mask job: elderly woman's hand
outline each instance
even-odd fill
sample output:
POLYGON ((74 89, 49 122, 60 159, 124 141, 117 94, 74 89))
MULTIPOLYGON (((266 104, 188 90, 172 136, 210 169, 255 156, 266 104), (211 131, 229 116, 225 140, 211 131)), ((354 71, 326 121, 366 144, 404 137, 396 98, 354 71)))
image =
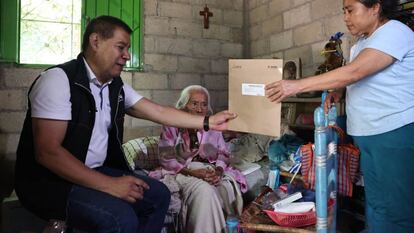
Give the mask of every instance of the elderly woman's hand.
POLYGON ((212 185, 217 185, 221 180, 222 175, 223 173, 223 169, 220 167, 216 167, 215 169, 207 168, 191 170, 189 170, 186 172, 187 174, 192 176, 203 180, 207 182, 212 185))
POLYGON ((203 180, 207 182, 212 185, 217 185, 221 180, 222 176, 224 173, 224 172, 223 168, 219 167, 215 167, 214 169, 210 168, 205 168, 192 170, 185 168, 181 170, 181 173, 185 175, 189 175, 203 180))
POLYGON ((290 96, 292 96, 298 93, 299 93, 298 82, 297 80, 281 80, 266 85, 265 90, 265 94, 268 99, 272 102, 280 102, 284 99, 290 96))
POLYGON ((203 169, 196 169, 192 170, 188 169, 183 169, 182 172, 184 175, 188 175, 204 180, 209 173, 211 173, 211 171, 210 170, 206 168, 201 168, 203 169))
POLYGON ((205 178, 204 180, 212 185, 216 185, 220 183, 222 176, 224 172, 223 168, 219 167, 215 167, 213 171, 212 168, 209 173, 207 173, 205 178))

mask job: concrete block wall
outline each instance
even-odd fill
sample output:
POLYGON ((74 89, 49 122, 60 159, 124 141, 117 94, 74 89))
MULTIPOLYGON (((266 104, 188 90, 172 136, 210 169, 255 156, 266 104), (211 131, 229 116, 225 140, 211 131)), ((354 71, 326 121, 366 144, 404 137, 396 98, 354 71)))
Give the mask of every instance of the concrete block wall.
POLYGON ((342 0, 248 0, 247 3, 248 18, 246 27, 248 31, 248 44, 250 45, 249 56, 253 58, 282 58, 287 60, 297 58, 301 58, 302 64, 302 77, 313 75, 317 68, 325 59, 320 53, 326 43, 332 35, 339 31, 344 32, 342 48, 347 59, 349 56, 349 50, 354 38, 348 33, 343 21, 342 8, 342 0))
MULTIPOLYGON (((228 85, 227 74, 229 58, 242 58, 243 48, 243 0, 228 0, 224 1, 218 0, 144 0, 144 72, 131 73, 131 84, 137 91, 155 102, 166 105, 174 105, 179 96, 181 90, 188 85, 197 84, 205 86, 211 93, 213 109, 217 111, 225 109, 227 105, 227 93, 228 85), (203 29, 203 17, 198 14, 204 7, 206 3, 213 15, 210 19, 209 29, 203 29)), ((160 127, 156 124, 143 120, 127 118, 125 128, 125 139, 146 135, 158 135, 160 127)))
POLYGON ((18 69, 10 65, 1 65, 0 68, 0 200, 4 197, 11 193, 12 190, 14 169, 15 153, 24 119, 27 103, 27 89, 38 74, 40 72, 35 69, 18 69))

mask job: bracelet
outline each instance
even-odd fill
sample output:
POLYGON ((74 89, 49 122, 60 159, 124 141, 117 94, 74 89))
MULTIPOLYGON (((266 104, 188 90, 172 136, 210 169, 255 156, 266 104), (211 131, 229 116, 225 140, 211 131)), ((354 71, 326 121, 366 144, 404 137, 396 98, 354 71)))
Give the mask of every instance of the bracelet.
POLYGON ((209 117, 210 116, 206 115, 203 122, 203 127, 204 131, 208 131, 210 129, 209 126, 209 117))

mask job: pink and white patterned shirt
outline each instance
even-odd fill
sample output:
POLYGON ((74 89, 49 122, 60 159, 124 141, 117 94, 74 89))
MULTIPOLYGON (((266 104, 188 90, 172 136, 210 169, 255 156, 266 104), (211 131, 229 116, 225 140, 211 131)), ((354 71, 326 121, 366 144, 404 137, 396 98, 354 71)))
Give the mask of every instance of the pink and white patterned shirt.
POLYGON ((160 164, 167 174, 178 174, 181 170, 191 163, 194 157, 198 156, 202 159, 208 160, 212 164, 216 166, 222 167, 225 173, 231 175, 240 185, 240 189, 243 193, 247 191, 247 186, 246 179, 240 171, 230 166, 229 167, 230 157, 229 148, 225 141, 221 132, 212 130, 207 131, 201 130, 196 131, 199 143, 199 149, 190 149, 190 138, 188 130, 171 127, 163 126, 158 147, 159 147, 160 164))

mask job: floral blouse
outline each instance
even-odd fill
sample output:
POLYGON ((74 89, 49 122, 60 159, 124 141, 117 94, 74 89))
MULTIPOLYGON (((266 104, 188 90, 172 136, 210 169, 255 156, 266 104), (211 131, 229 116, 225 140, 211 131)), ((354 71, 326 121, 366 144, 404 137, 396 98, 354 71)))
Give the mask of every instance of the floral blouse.
POLYGON ((197 132, 198 144, 198 148, 194 149, 190 149, 190 135, 189 130, 172 127, 163 126, 158 147, 159 147, 160 164, 165 172, 171 174, 177 174, 197 157, 210 163, 223 168, 225 173, 231 175, 240 185, 241 192, 247 191, 247 186, 246 179, 240 171, 230 166, 229 167, 230 157, 229 148, 225 141, 221 132, 212 130, 206 131, 200 129, 197 132))

